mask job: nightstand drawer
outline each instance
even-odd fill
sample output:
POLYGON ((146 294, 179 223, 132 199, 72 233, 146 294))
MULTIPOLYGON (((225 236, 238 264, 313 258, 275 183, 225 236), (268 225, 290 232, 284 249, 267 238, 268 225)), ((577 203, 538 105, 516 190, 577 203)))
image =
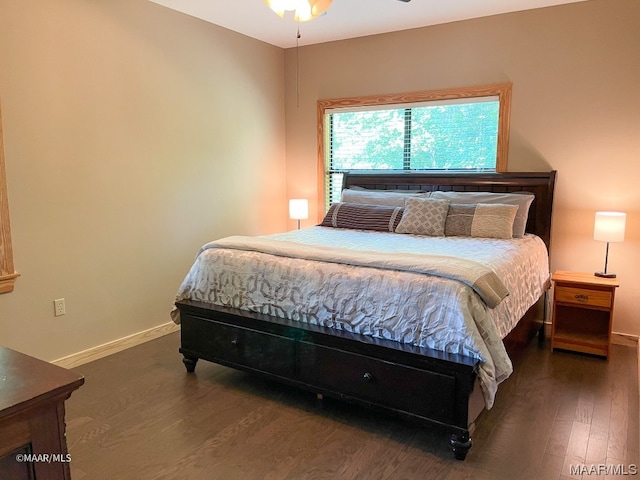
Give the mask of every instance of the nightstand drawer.
POLYGON ((558 302, 575 304, 585 306, 599 307, 606 308, 610 308, 612 299, 612 295, 610 291, 591 290, 583 288, 575 288, 571 287, 557 286, 555 289, 555 301, 558 302))

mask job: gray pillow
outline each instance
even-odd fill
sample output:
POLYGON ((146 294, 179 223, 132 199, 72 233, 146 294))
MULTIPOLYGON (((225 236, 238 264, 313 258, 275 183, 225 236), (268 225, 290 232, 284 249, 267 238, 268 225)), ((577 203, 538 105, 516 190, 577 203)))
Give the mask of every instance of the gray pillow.
POLYGON ((371 190, 355 188, 353 189, 346 189, 342 191, 341 202, 346 203, 354 203, 372 205, 382 205, 398 207, 404 207, 406 198, 419 197, 428 197, 430 192, 415 192, 417 193, 377 190, 371 190))

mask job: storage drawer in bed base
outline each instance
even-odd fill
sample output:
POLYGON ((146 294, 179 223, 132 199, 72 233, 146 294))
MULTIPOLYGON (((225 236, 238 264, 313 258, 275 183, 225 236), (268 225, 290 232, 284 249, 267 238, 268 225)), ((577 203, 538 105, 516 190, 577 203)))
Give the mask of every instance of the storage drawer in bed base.
POLYGON ((373 404, 421 416, 447 424, 455 423, 453 408, 456 378, 454 375, 433 372, 386 361, 333 348, 325 347, 300 341, 298 351, 299 379, 306 384, 336 390, 345 395, 352 396, 373 404), (433 392, 441 392, 434 396, 433 392))
POLYGON ((208 360, 235 367, 244 367, 248 369, 285 377, 293 377, 295 364, 292 360, 295 356, 295 340, 274 334, 205 319, 200 317, 185 315, 182 320, 182 348, 208 360))

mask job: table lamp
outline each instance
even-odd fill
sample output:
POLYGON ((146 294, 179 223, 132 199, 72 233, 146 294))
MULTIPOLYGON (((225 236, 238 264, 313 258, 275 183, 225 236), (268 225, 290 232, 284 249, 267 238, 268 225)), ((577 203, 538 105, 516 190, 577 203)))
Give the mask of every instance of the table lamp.
POLYGON ((289 199, 289 213, 290 219, 297 220, 298 224, 298 229, 300 229, 300 220, 308 218, 308 199, 289 199))
POLYGON ((607 273, 608 254, 610 242, 620 242, 624 241, 626 217, 626 213, 618 212, 604 212, 596 212, 595 216, 594 231, 594 239, 598 241, 602 241, 606 242, 606 249, 604 271, 600 272, 595 272, 595 276, 607 278, 616 278, 616 273, 607 273))

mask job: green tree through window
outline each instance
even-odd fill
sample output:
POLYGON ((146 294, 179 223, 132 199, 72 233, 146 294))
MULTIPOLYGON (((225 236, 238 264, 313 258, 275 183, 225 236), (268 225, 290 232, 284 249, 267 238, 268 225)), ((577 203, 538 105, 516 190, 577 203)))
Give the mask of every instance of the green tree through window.
POLYGON ((323 140, 323 165, 325 189, 325 207, 339 200, 342 181, 342 172, 352 170, 453 170, 506 171, 506 154, 506 141, 502 136, 508 136, 508 118, 510 99, 510 84, 497 84, 485 87, 465 88, 453 91, 416 93, 416 102, 397 101, 396 97, 390 97, 387 104, 384 97, 340 100, 331 105, 331 101, 318 102, 322 112, 323 140))

